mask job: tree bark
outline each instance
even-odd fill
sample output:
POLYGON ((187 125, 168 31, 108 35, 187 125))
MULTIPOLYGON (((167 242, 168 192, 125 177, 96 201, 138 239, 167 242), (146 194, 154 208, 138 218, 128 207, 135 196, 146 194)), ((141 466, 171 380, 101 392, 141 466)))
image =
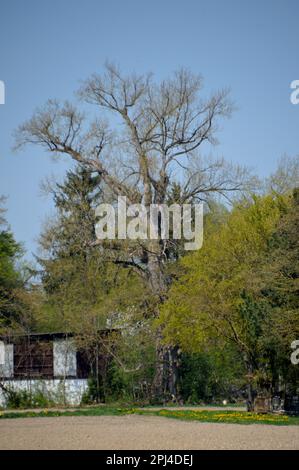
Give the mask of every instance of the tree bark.
MULTIPOLYGON (((163 339, 162 328, 159 328, 156 337, 156 361, 155 374, 152 386, 152 400, 155 402, 162 403, 168 400, 177 401, 177 370, 178 366, 177 353, 177 347, 163 344, 163 339)), ((158 297, 158 304, 160 305, 165 300, 167 288, 167 280, 163 268, 163 264, 161 261, 161 248, 159 240, 149 241, 149 248, 148 261, 147 265, 151 287, 154 295, 158 297)), ((157 317, 159 313, 157 309, 156 313, 157 317)))
POLYGON ((254 411, 254 400, 255 396, 254 389, 252 383, 254 368, 253 364, 247 359, 246 358, 247 370, 247 375, 248 379, 247 388, 247 411, 250 412, 254 411))

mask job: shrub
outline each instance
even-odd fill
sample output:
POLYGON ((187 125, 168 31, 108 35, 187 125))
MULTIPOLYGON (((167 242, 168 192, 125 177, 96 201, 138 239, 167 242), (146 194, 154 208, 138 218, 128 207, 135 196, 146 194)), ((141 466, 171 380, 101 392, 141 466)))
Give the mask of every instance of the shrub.
POLYGON ((20 408, 32 408, 41 407, 43 408, 48 407, 54 404, 52 400, 48 397, 40 390, 33 391, 23 390, 14 390, 11 388, 5 390, 6 400, 6 407, 15 409, 20 408))

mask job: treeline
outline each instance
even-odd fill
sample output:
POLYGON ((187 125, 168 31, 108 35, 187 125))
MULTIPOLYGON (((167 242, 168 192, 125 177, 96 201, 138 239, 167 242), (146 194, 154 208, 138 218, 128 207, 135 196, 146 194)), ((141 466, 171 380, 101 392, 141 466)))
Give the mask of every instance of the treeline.
MULTIPOLYGON (((122 334, 111 335, 111 341, 104 344, 111 357, 110 365, 96 384, 91 376, 89 400, 153 401, 152 386, 157 365, 155 352, 157 332, 162 335, 162 343, 172 346, 173 354, 165 355, 166 369, 174 374, 175 394, 170 395, 165 384, 165 400, 180 400, 191 403, 247 399, 251 403, 257 393, 278 394, 298 392, 299 369, 290 362, 291 342, 299 338, 299 304, 298 285, 299 263, 298 239, 299 209, 299 189, 287 187, 285 176, 277 172, 264 194, 247 196, 235 201, 231 207, 214 201, 206 212, 204 224, 204 244, 201 250, 186 254, 169 262, 168 274, 171 281, 167 297, 159 306, 159 316, 153 318, 150 311, 157 306, 148 286, 132 268, 117 264, 95 242, 95 207, 103 196, 99 178, 82 167, 68 173, 63 184, 48 185, 48 190, 53 198, 57 212, 56 217, 45 225, 39 240, 38 269, 28 269, 20 264, 22 249, 3 220, 0 236, 0 252, 1 326, 2 332, 71 331, 76 334, 81 347, 90 348, 96 340, 98 330, 110 327, 118 329, 122 334), (283 189, 272 188, 278 176, 283 189)), ((290 159, 286 165, 295 164, 290 159)))
POLYGON ((16 130, 16 148, 20 150, 26 145, 36 145, 57 158, 63 156, 71 160, 75 166, 62 184, 47 185, 57 210, 56 218, 48 221, 41 234, 35 276, 41 283, 30 286, 29 277, 34 272, 23 270, 21 277, 14 269, 20 248, 4 230, 3 304, 2 327, 49 331, 54 329, 74 332, 85 348, 93 348, 98 330, 109 326, 122 334, 112 335, 111 344, 102 345, 113 359, 98 388, 102 399, 125 397, 157 401, 206 400, 247 394, 250 404, 259 386, 273 390, 296 385, 297 370, 289 362, 290 340, 297 335, 297 218, 298 158, 284 158, 273 176, 263 183, 247 168, 210 155, 210 146, 216 144, 219 125, 232 114, 233 107, 227 90, 220 90, 208 96, 204 95, 202 77, 181 68, 164 80, 155 81, 153 75, 125 74, 113 64, 107 63, 102 73, 93 75, 83 82, 78 94, 78 104, 49 100, 16 130), (204 246, 200 251, 185 255, 184 240, 164 239, 160 230, 157 239, 115 240, 96 240, 94 207, 100 202, 116 204, 119 196, 125 196, 129 205, 144 205, 148 218, 152 204, 205 204, 204 246))
POLYGON ((289 193, 282 195, 274 193, 263 196, 254 196, 249 200, 241 201, 234 205, 232 211, 219 213, 220 219, 216 223, 212 212, 206 218, 205 242, 202 250, 183 258, 181 262, 184 272, 170 289, 168 300, 161 308, 161 315, 159 321, 163 326, 165 340, 180 344, 183 350, 193 353, 210 354, 216 351, 223 351, 223 356, 227 356, 227 350, 231 350, 231 370, 237 361, 247 387, 248 399, 251 404, 256 393, 265 393, 272 396, 284 393, 296 394, 298 390, 299 369, 291 363, 291 343, 299 337, 299 246, 298 242, 299 224, 299 190, 295 189, 289 193))

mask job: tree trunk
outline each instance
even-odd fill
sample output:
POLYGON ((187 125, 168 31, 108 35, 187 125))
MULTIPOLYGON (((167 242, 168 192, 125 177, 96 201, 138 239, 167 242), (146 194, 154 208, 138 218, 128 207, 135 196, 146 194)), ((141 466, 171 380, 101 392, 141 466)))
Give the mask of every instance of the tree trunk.
POLYGON ((165 401, 165 374, 166 370, 165 355, 165 347, 162 343, 162 338, 161 329, 159 329, 156 339, 156 357, 155 374, 152 385, 152 393, 151 393, 153 402, 162 403, 165 401))
MULTIPOLYGON (((159 328, 156 338, 156 362, 155 375, 152 386, 152 399, 156 402, 162 403, 168 400, 173 400, 174 402, 177 398, 177 349, 178 348, 163 344, 162 328, 159 328)), ((153 240, 149 243, 148 266, 149 278, 154 295, 158 297, 158 303, 160 304, 165 300, 167 288, 167 283, 160 257, 161 246, 158 240, 153 240)), ((158 310, 155 315, 158 315, 158 310)))
POLYGON ((253 388, 251 382, 249 382, 247 386, 247 411, 249 412, 254 411, 254 399, 253 388))
POLYGON ((247 359, 246 358, 247 372, 247 376, 248 380, 247 387, 247 411, 250 412, 254 411, 254 399, 255 395, 254 390, 252 383, 253 377, 254 368, 252 362, 247 359))
POLYGON ((171 400, 175 402, 178 400, 177 382, 178 380, 178 372, 179 360, 178 347, 169 347, 168 350, 168 377, 167 388, 171 396, 171 400))

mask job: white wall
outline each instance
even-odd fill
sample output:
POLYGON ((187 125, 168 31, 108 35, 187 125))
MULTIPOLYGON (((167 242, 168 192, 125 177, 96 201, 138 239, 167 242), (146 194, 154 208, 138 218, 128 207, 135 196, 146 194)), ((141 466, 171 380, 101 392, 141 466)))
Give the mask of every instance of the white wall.
POLYGON ((0 377, 11 378, 13 377, 14 369, 14 352, 13 345, 11 344, 4 344, 4 364, 0 364, 0 377))
POLYGON ((0 366, 3 366, 5 363, 5 345, 3 341, 0 341, 0 366))
POLYGON ((73 340, 69 339, 61 339, 53 341, 53 359, 54 377, 61 377, 72 376, 77 377, 77 369, 76 350, 75 345, 73 340))
MULTIPOLYGON (((3 384, 7 387, 17 391, 26 390, 31 393, 38 392, 44 393, 42 394, 58 404, 79 405, 81 402, 83 394, 88 388, 87 379, 60 379, 49 380, 39 379, 37 380, 6 380, 3 384)), ((0 406, 5 407, 5 396, 2 390, 0 388, 0 406)))
MULTIPOLYGON (((53 342, 53 357, 54 379, 50 380, 43 379, 25 380, 8 380, 13 378, 14 366, 14 348, 13 344, 4 344, 4 364, 0 364, 0 381, 2 377, 8 379, 3 382, 5 386, 17 391, 20 390, 26 390, 33 393, 37 391, 41 392, 55 403, 59 404, 80 405, 84 391, 88 389, 87 379, 76 379, 78 378, 69 379, 64 377, 71 376, 77 377, 77 369, 76 350, 75 345, 72 339, 58 339, 53 342)), ((5 396, 0 388, 0 406, 5 406, 5 396)))

